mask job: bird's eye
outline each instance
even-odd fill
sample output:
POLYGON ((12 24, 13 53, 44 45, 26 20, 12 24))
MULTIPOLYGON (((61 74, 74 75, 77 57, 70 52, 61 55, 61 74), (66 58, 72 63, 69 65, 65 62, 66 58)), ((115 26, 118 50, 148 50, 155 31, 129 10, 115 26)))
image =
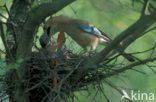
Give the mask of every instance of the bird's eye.
POLYGON ((91 29, 94 30, 94 27, 92 25, 91 29))

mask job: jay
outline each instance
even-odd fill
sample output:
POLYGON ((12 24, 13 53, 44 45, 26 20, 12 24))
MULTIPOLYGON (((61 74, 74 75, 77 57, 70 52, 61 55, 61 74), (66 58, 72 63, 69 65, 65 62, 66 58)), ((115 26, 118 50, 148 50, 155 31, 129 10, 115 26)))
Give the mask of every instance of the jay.
MULTIPOLYGON (((105 45, 107 45, 111 40, 107 35, 98 29, 93 25, 87 21, 83 20, 77 19, 72 18, 65 15, 61 15, 53 17, 52 17, 46 21, 48 22, 45 23, 45 27, 47 35, 48 36, 54 35, 57 32, 64 32, 66 33, 74 40, 85 50, 87 51, 87 47, 91 47, 91 49, 93 52, 96 48, 98 44, 105 45)), ((131 55, 127 54, 126 54, 122 51, 121 46, 117 48, 113 51, 113 53, 117 51, 120 53, 122 53, 123 56, 130 61, 134 61, 133 57, 131 55)))

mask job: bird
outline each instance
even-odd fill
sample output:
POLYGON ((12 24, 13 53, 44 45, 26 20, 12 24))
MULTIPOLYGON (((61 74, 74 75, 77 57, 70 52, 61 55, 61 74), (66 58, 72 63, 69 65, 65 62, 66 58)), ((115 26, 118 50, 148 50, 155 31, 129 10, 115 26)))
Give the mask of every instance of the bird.
MULTIPOLYGON (((105 46, 112 41, 110 37, 109 37, 103 32, 97 28, 92 24, 85 20, 78 19, 67 16, 68 15, 61 15, 57 16, 53 17, 53 16, 48 19, 45 23, 45 27, 44 28, 46 33, 49 38, 57 32, 65 32, 67 34, 74 40, 86 51, 89 49, 86 48, 90 47, 91 49, 89 50, 93 51, 96 49, 97 45, 103 45, 105 46)), ((134 61, 133 57, 129 54, 124 53, 122 50, 120 45, 116 50, 112 51, 113 53, 116 52, 122 53, 123 56, 130 61, 134 61)), ((110 55, 112 55, 111 53, 110 55)))

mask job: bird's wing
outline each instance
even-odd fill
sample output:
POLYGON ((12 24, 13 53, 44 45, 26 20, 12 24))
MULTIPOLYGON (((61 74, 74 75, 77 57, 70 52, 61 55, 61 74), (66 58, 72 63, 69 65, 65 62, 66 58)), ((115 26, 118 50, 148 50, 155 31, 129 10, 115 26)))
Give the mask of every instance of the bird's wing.
POLYGON ((95 27, 96 26, 90 25, 85 26, 79 25, 77 27, 85 32, 86 32, 92 35, 96 36, 100 38, 102 38, 108 41, 111 39, 104 33, 95 27))
POLYGON ((96 36, 95 32, 94 31, 89 25, 87 26, 78 25, 77 27, 83 31, 96 36))

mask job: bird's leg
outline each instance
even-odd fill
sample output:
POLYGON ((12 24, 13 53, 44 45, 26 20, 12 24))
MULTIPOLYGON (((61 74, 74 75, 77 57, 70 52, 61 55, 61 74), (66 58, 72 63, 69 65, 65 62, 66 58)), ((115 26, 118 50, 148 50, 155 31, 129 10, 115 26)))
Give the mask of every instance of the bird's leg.
POLYGON ((95 54, 94 53, 96 49, 96 46, 91 46, 89 53, 91 54, 95 54))
POLYGON ((96 47, 97 46, 91 46, 90 52, 91 50, 91 52, 95 51, 96 47))
POLYGON ((88 56, 93 53, 94 53, 94 52, 96 48, 96 46, 91 46, 91 48, 89 52, 87 48, 88 47, 83 47, 84 51, 82 54, 84 56, 88 56))
POLYGON ((82 56, 88 56, 89 55, 89 51, 88 51, 87 47, 83 47, 83 51, 82 56))

